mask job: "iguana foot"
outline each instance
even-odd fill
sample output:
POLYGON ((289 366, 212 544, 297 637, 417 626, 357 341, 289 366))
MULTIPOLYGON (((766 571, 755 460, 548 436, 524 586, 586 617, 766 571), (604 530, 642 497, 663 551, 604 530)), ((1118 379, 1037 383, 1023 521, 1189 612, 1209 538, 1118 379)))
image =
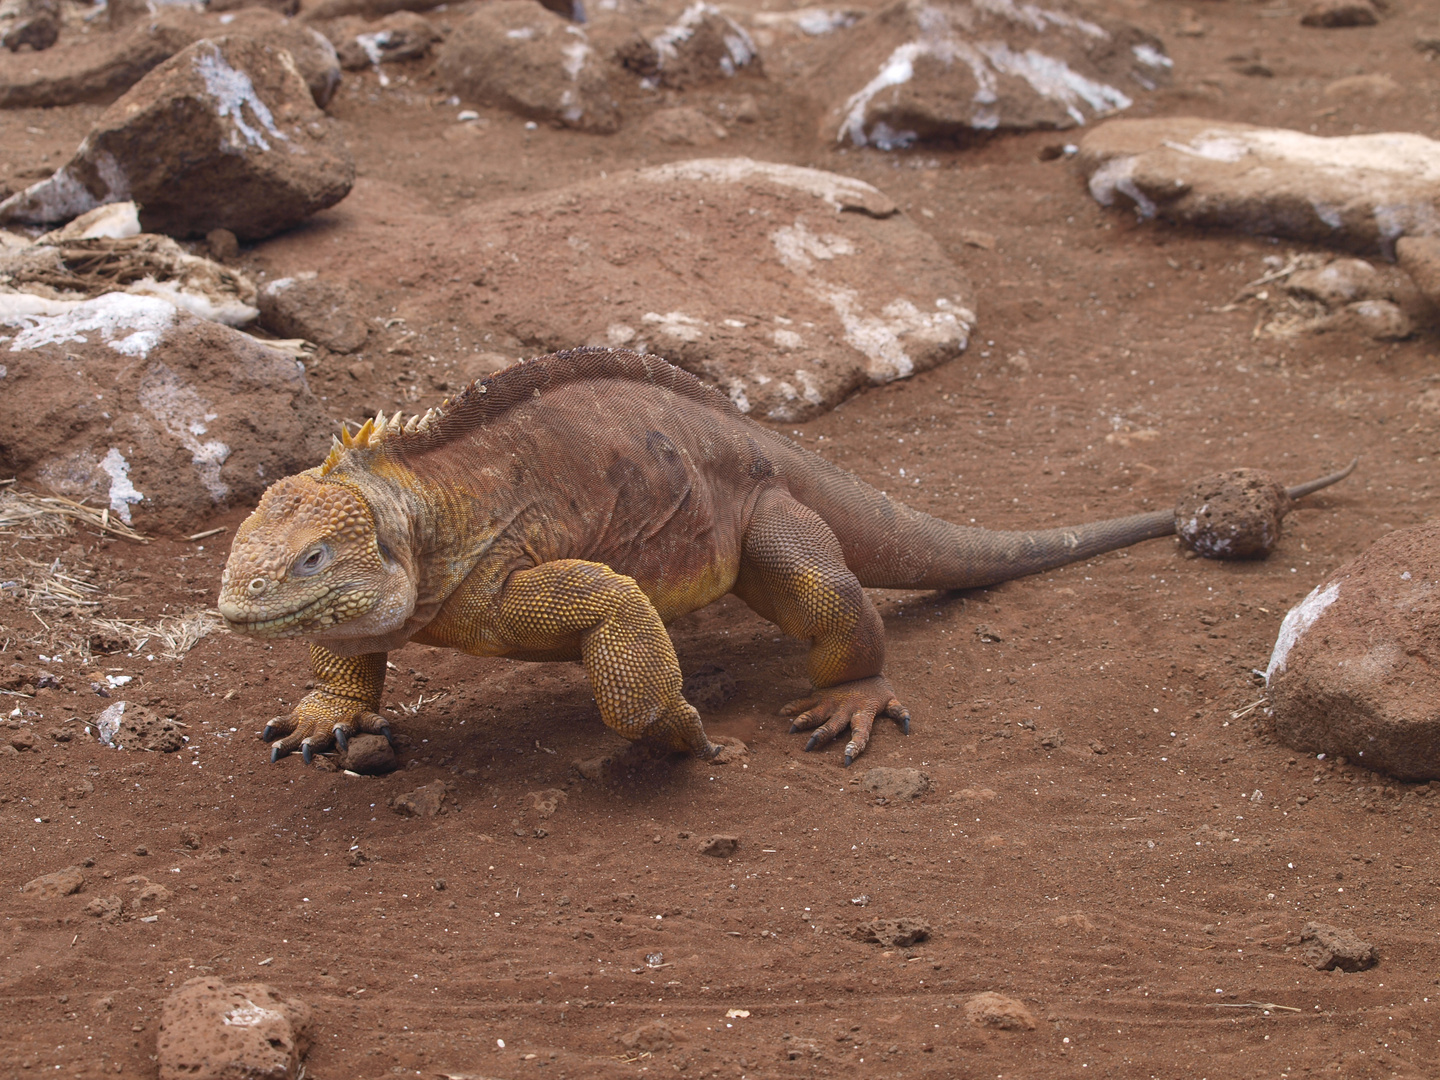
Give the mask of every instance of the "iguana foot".
POLYGON ((908 735, 910 715, 895 696, 892 688, 884 676, 874 676, 824 688, 807 697, 787 703, 781 710, 781 715, 794 717, 791 733, 815 729, 805 748, 807 752, 824 745, 850 727, 852 735, 845 748, 844 764, 848 766, 866 749, 877 715, 889 716, 898 723, 903 733, 908 735))
POLYGON ((327 749, 333 741, 343 752, 352 736, 362 732, 381 735, 393 742, 387 718, 365 709, 356 701, 318 690, 307 695, 288 716, 276 718, 267 723, 261 737, 266 742, 275 741, 271 753, 272 763, 297 749, 301 750, 306 763, 311 762, 314 751, 327 749))
POLYGON ((671 751, 692 753, 701 760, 709 760, 721 753, 722 747, 711 742, 704 730, 697 710, 682 699, 678 699, 650 720, 640 737, 646 741, 662 746, 671 751))

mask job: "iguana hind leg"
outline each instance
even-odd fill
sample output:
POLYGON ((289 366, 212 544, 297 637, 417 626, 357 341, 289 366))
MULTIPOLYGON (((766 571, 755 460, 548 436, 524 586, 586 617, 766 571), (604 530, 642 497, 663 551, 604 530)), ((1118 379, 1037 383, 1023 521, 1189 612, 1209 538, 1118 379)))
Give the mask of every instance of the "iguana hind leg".
POLYGON ((792 731, 816 729, 805 749, 820 747, 849 728, 853 732, 844 752, 847 766, 867 747, 877 714, 892 717, 908 734, 909 716, 883 675, 884 644, 882 620, 854 574, 847 567, 840 544, 825 521, 786 492, 773 489, 761 495, 744 536, 740 572, 733 591, 759 614, 777 624, 786 633, 812 642, 807 665, 816 693, 784 705, 781 714, 794 717, 792 731))
POLYGON ((707 759, 719 751, 706 735, 697 712, 681 695, 681 673, 673 645, 657 611, 633 579, 598 563, 576 560, 557 560, 512 574, 501 591, 493 615, 491 632, 499 643, 522 651, 540 653, 563 650, 576 641, 605 724, 630 740, 645 739, 707 759))
POLYGON ((390 736, 387 720, 378 713, 386 673, 386 653, 374 653, 348 657, 336 655, 318 644, 310 644, 315 689, 301 700, 288 716, 275 718, 266 725, 261 737, 268 742, 284 736, 274 743, 271 756, 272 762, 300 748, 308 764, 315 750, 324 750, 334 741, 343 749, 351 736, 361 732, 390 736))

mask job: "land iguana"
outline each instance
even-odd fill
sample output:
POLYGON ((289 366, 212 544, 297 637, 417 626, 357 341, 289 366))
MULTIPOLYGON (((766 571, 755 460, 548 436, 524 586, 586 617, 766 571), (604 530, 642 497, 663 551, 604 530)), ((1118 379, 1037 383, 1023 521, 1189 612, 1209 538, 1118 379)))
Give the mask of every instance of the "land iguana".
MULTIPOLYGON (((783 706, 796 731, 813 730, 807 751, 850 729, 845 765, 865 751, 877 716, 888 716, 908 734, 910 718, 883 673, 885 646, 881 619, 864 589, 949 590, 988 586, 1177 531, 1175 511, 1157 511, 1070 527, 1013 533, 958 526, 913 510, 743 414, 724 394, 656 356, 589 347, 519 362, 408 421, 381 414, 336 441, 322 466, 275 482, 237 532, 222 578, 218 607, 231 630, 261 639, 309 638, 315 687, 289 714, 265 726, 274 761, 300 747, 305 756, 363 732, 391 735, 380 708, 387 653, 413 642, 526 661, 583 660, 604 722, 627 739, 645 739, 706 758, 718 752, 682 691, 682 675, 665 624, 732 592, 786 633, 809 642, 810 695, 783 706)), ((1343 477, 1348 470, 1284 492, 1293 499, 1343 477)))

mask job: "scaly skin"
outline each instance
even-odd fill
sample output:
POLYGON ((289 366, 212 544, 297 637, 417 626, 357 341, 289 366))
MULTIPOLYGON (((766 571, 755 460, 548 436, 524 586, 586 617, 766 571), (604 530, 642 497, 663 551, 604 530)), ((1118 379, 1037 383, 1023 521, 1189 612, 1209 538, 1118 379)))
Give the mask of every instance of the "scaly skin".
POLYGON ((298 748, 306 755, 364 731, 390 734, 379 709, 387 654, 410 641, 520 660, 583 660, 604 722, 621 735, 708 757, 717 751, 681 690, 681 674, 665 624, 732 592, 788 634, 808 641, 812 694, 783 707, 812 750, 850 729, 845 765, 865 751, 877 716, 888 716, 908 732, 910 719, 884 675, 884 627, 864 588, 953 589, 990 585, 1175 531, 1174 514, 1162 511, 1067 528, 1012 533, 960 527, 912 510, 741 414, 725 396, 658 358, 605 349, 581 349, 519 363, 405 424, 382 416, 336 442, 324 465, 273 484, 237 533, 223 577, 218 607, 232 630, 259 638, 308 637, 317 687, 291 713, 266 725, 274 760, 298 748))

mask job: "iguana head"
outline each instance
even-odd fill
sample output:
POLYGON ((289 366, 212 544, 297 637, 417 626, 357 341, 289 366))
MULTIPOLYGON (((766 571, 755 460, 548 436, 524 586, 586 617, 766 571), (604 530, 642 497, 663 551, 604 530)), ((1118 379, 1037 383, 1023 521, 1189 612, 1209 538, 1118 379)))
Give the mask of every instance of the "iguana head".
POLYGON ((310 637, 325 640, 372 637, 396 630, 413 611, 416 593, 408 573, 392 553, 397 544, 385 542, 372 507, 362 495, 347 484, 324 479, 319 469, 285 478, 268 488, 257 508, 238 529, 221 581, 218 609, 232 631, 260 638, 310 637))

